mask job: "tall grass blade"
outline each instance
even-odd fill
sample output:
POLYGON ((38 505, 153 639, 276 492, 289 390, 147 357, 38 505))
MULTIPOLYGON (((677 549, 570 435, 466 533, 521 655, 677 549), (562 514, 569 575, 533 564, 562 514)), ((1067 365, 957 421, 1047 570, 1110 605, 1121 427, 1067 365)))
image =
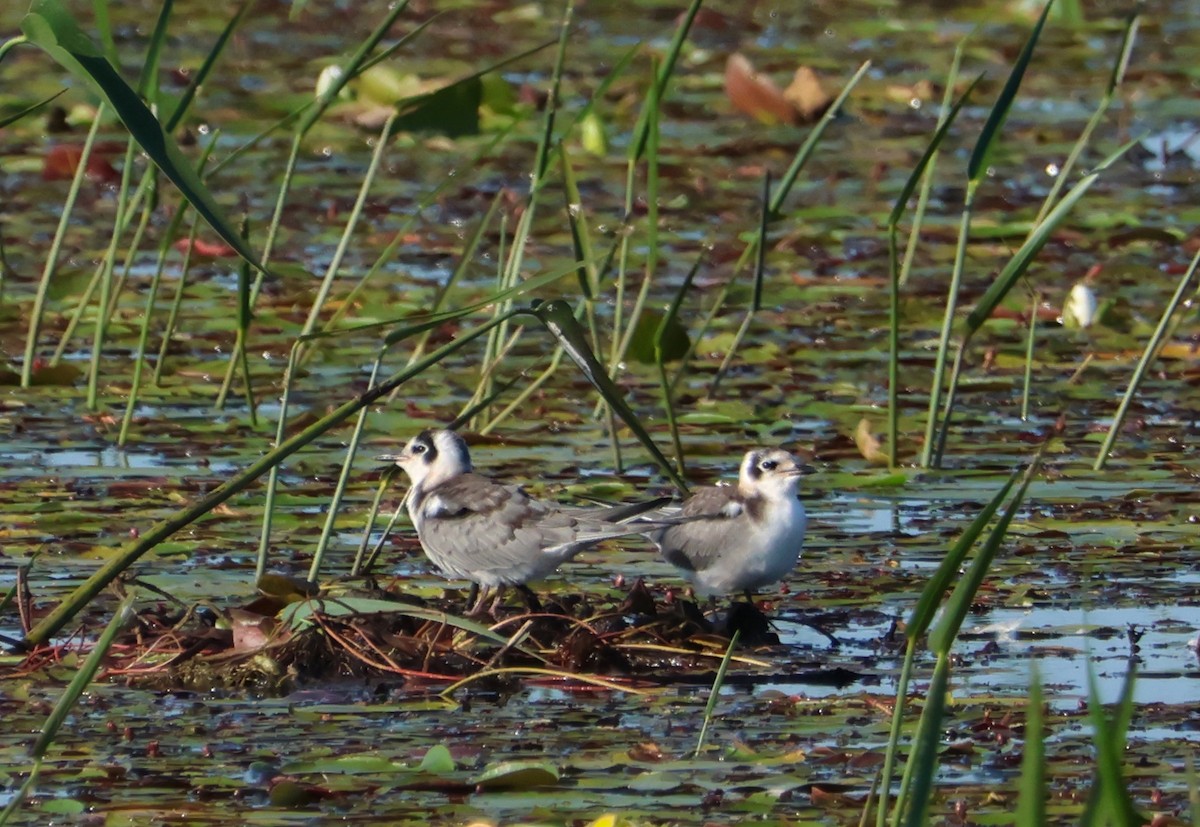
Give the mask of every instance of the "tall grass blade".
POLYGON ((59 732, 85 690, 92 683, 116 637, 133 616, 134 593, 123 600, 49 715, 31 749, 33 764, 30 774, 0 815, 0 827, 7 824, 21 806, 36 783, 43 761, 59 732))
MULTIPOLYGON (((939 467, 948 427, 947 417, 943 416, 939 426, 939 412, 945 377, 945 369, 957 307, 976 193, 987 172, 987 161, 1010 110, 1053 2, 1049 1, 1044 8, 1033 30, 1027 39, 978 137, 968 163, 966 193, 953 269, 949 286, 931 385, 925 435, 921 458, 921 467, 939 467)), ((946 404, 947 411, 952 408, 955 382, 952 378, 946 404)), ((955 364, 960 367, 963 356, 961 346, 955 364)))
POLYGON ((686 476, 684 452, 680 435, 671 386, 667 373, 664 340, 666 334, 675 324, 683 301, 690 289, 704 259, 706 253, 701 253, 681 284, 656 331, 654 341, 655 359, 658 370, 665 414, 670 432, 678 471, 681 477, 686 476))
MULTIPOLYGON (((923 169, 920 180, 921 184, 902 262, 899 267, 898 281, 900 285, 906 284, 914 262, 922 228, 932 191, 938 154, 936 149, 927 160, 922 159, 923 169)), ((960 40, 954 52, 947 78, 937 125, 938 130, 948 120, 952 120, 951 109, 954 91, 957 85, 963 57, 970 35, 960 40)))
POLYGON ((131 139, 126 142, 126 151, 116 201, 116 206, 110 241, 100 266, 100 293, 96 315, 87 390, 87 405, 90 410, 97 410, 102 352, 110 318, 109 307, 115 299, 114 278, 113 274, 121 237, 127 221, 126 217, 131 209, 129 189, 133 174, 135 153, 135 142, 131 139))
POLYGON ((151 100, 156 100, 158 95, 158 77, 161 53, 165 41, 175 0, 163 0, 154 27, 148 40, 146 54, 135 88, 138 95, 151 100))
POLYGON ((723 658, 717 671, 704 712, 701 727, 697 739, 697 743, 693 753, 693 758, 698 758, 703 748, 704 743, 727 671, 735 648, 739 639, 741 630, 737 628, 731 638, 723 658))
POLYGON ((1086 807, 1080 823, 1084 827, 1104 827, 1108 825, 1127 827, 1146 824, 1149 820, 1137 812, 1123 776, 1122 765, 1128 727, 1133 711, 1133 690, 1137 669, 1137 658, 1130 657, 1121 694, 1113 711, 1109 714, 1102 703, 1094 670, 1089 661, 1088 678, 1088 713, 1093 732, 1095 759, 1094 781, 1086 807))
POLYGON ((669 81, 673 74, 677 61, 695 18, 704 0, 692 0, 676 29, 668 46, 634 128, 632 138, 630 160, 635 165, 645 152, 649 137, 651 116, 658 118, 659 103, 664 99, 669 81), (652 106, 650 100, 656 101, 652 106))
POLYGON ((1007 481, 975 518, 951 548, 923 589, 906 627, 905 636, 914 643, 924 636, 929 628, 946 591, 957 576, 967 554, 1007 497, 1022 472, 1018 469, 1013 472, 1007 481))
POLYGON ((255 266, 262 269, 255 253, 245 245, 234 225, 229 222, 220 206, 171 137, 134 91, 100 53, 59 0, 34 0, 30 11, 21 22, 22 30, 29 39, 41 47, 67 70, 89 83, 116 112, 141 148, 174 184, 188 201, 226 243, 255 266))
POLYGON ((865 61, 845 85, 827 110, 813 127, 806 139, 797 151, 788 169, 782 177, 769 203, 770 221, 776 220, 782 216, 782 208, 800 173, 813 153, 825 130, 840 112, 851 92, 866 74, 871 65, 871 61, 865 61))
MULTIPOLYGON (((811 156, 824 132, 849 96, 850 92, 865 75, 871 64, 868 60, 860 66, 819 121, 815 124, 805 140, 797 150, 790 165, 770 199, 769 212, 772 221, 781 217, 782 206, 788 197, 797 178, 811 156)), ((716 294, 701 326, 688 350, 681 359, 680 369, 672 380, 672 393, 676 390, 699 343, 703 339, 713 322, 723 310, 730 288, 755 254, 756 234, 755 241, 745 247, 732 269, 732 275, 716 294)))
POLYGON ((318 288, 300 334, 301 338, 309 335, 315 328, 333 285, 334 279, 341 267, 342 262, 349 249, 352 238, 367 200, 368 195, 377 175, 389 142, 387 138, 397 117, 394 111, 386 120, 376 144, 366 171, 361 180, 357 196, 348 216, 341 236, 318 288))
POLYGON ((1136 366, 1094 463, 1093 469, 1099 471, 1104 469, 1134 399, 1150 367, 1155 360, 1171 326, 1171 321, 1189 288, 1200 266, 1200 251, 1198 251, 1180 280, 1175 292, 1167 304, 1136 366))
POLYGON ((761 210, 752 283, 750 306, 711 382, 708 394, 710 398, 715 397, 720 384, 743 341, 756 314, 761 308, 765 270, 765 261, 768 227, 770 220, 769 204, 771 176, 769 170, 764 174, 761 204, 761 210))
POLYGON ((36 112, 52 102, 68 90, 63 89, 53 95, 43 100, 33 104, 8 116, 0 117, 0 130, 36 112))
POLYGON ((532 312, 555 337, 586 377, 602 396, 605 402, 627 425, 678 490, 683 493, 687 493, 687 486, 668 459, 663 455, 638 418, 624 401, 624 396, 611 379, 588 345, 586 333, 574 315, 569 304, 561 299, 542 303, 533 308, 532 312))
POLYGON ((1041 304, 1041 294, 1035 291, 1032 298, 1032 302, 1028 324, 1026 353, 1023 379, 1021 417, 1022 421, 1028 421, 1030 410, 1033 366, 1037 331, 1038 312, 1041 304))
POLYGON ((86 172, 87 164, 106 110, 102 102, 97 108, 93 122, 82 147, 77 167, 62 208, 59 222, 46 255, 42 275, 35 293, 28 329, 21 374, 21 387, 26 388, 30 386, 37 349, 37 345, 51 279, 57 268, 59 257, 77 198, 86 172))
POLYGON ((937 153, 942 143, 961 110, 985 75, 981 72, 967 87, 962 94, 953 104, 938 126, 917 163, 913 168, 905 182, 888 218, 887 225, 889 232, 894 232, 907 209, 908 202, 937 153))
POLYGON ((336 75, 296 126, 297 135, 305 135, 324 114, 328 108, 338 97, 344 88, 359 72, 371 54, 407 7, 409 0, 400 0, 390 7, 388 13, 362 42, 342 67, 342 72, 336 75))
POLYGON ((1046 22, 1053 0, 1048 0, 1016 60, 1003 88, 995 103, 991 109, 972 152, 967 169, 968 180, 979 181, 986 173, 988 160, 1018 92, 1038 40, 1046 22))
MULTIPOLYGON (((967 345, 974 334, 985 324, 997 307, 1021 278, 1052 234, 1065 220, 1075 205, 1095 183, 1103 172, 1137 143, 1136 139, 1126 144, 1106 158, 1090 173, 1082 179, 1067 193, 1034 230, 997 276, 987 291, 968 315, 955 360, 955 367, 950 379, 945 404, 930 463, 935 467, 941 464, 955 402, 959 376, 967 345)), ((940 389, 941 378, 935 367, 935 387, 940 389)), ((931 393, 931 407, 936 398, 936 394, 931 393)), ((931 448, 927 439, 926 452, 931 448)), ((939 349, 939 364, 943 351, 939 349)))
POLYGON ((936 625, 930 629, 928 642, 929 648, 935 653, 948 655, 955 639, 970 610, 976 593, 985 578, 995 556, 1006 536, 1008 527, 1023 503, 1026 492, 1040 464, 1040 453, 1026 469, 1019 487, 964 575, 957 582, 936 625))
POLYGON ((1089 142, 1092 134, 1109 108, 1124 77, 1127 70, 1140 20, 1139 14, 1133 13, 1127 19, 1121 46, 1104 94, 1099 104, 1084 128, 1058 173, 1034 221, 1035 227, 1041 222, 1057 201, 1059 194, 1068 181, 1075 166, 1089 142))
MULTIPOLYGON (((124 446, 127 442, 140 391, 150 334, 151 323, 159 289, 171 247, 188 212, 184 205, 174 212, 168 225, 161 235, 156 266, 147 293, 137 351, 134 358, 134 368, 124 416, 118 438, 118 445, 124 446)), ((193 236, 186 251, 177 289, 176 300, 171 309, 154 373, 154 383, 158 383, 180 303, 195 232, 196 225, 193 220, 192 228, 193 236)), ((216 142, 212 141, 203 150, 197 164, 197 170, 202 171, 210 156, 216 142)))
POLYGON ((193 72, 183 93, 164 119, 164 128, 167 133, 172 133, 189 110, 196 95, 211 73, 220 55, 236 30, 244 20, 255 4, 256 0, 244 0, 215 41, 198 68, 193 72))
POLYGON ((1047 823, 1046 802, 1048 794, 1043 730, 1044 724, 1044 704, 1043 689, 1035 661, 1031 666, 1030 687, 1025 724, 1023 749, 1016 815, 1016 825, 1041 825, 1047 823))
POLYGON ((1024 275, 1032 261, 1048 240, 1053 232, 1063 223, 1075 205, 1110 167, 1139 141, 1135 140, 1124 145, 1104 159, 1071 189, 1035 229, 998 275, 968 316, 966 322, 964 337, 969 338, 983 326, 1020 278, 1024 275))
POLYGON ((936 775, 942 723, 951 667, 949 656, 941 653, 938 657, 925 698, 925 703, 914 738, 913 748, 905 775, 905 782, 911 780, 911 787, 903 786, 896 803, 896 824, 900 814, 905 811, 907 815, 904 821, 905 827, 925 827, 928 823, 928 808, 936 775))
MULTIPOLYGON (((906 650, 899 677, 890 731, 881 774, 877 823, 881 827, 886 823, 891 785, 902 732, 908 689, 914 667, 916 650, 930 625, 945 594, 958 573, 967 554, 1007 497, 1021 472, 1016 470, 976 517, 950 549, 924 587, 905 628, 906 650)), ((897 820, 901 807, 899 801, 896 806, 897 820)))
MULTIPOLYGON (((645 186, 646 218, 645 222, 646 232, 645 244, 646 254, 642 280, 622 336, 614 357, 609 363, 614 367, 625 358, 634 339, 656 271, 658 255, 658 240, 659 140, 659 110, 656 85, 652 84, 646 103, 648 113, 646 150, 643 154, 646 160, 645 186)), ((627 204, 632 193, 632 177, 628 177, 627 204)), ((627 253, 630 247, 627 243, 624 248, 627 253)), ((633 170, 632 161, 629 170, 633 170)))
POLYGON ((915 738, 914 750, 907 763, 896 802, 894 823, 898 824, 901 813, 907 813, 906 825, 924 825, 936 767, 936 760, 945 690, 950 670, 950 650, 965 618, 1013 518, 1023 501, 1025 493, 1040 462, 1041 450, 1038 455, 1026 470, 1021 484, 965 574, 960 578, 948 600, 938 622, 929 633, 928 646, 937 656, 937 665, 915 738))

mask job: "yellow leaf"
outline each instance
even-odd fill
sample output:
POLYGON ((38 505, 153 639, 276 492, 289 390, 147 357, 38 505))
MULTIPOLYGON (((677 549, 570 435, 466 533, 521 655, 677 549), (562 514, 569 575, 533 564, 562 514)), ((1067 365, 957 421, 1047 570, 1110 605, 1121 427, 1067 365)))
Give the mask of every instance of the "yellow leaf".
POLYGON ((869 420, 864 417, 859 422, 854 434, 854 440, 862 456, 873 464, 885 466, 889 464, 887 453, 883 450, 882 443, 872 434, 869 420))

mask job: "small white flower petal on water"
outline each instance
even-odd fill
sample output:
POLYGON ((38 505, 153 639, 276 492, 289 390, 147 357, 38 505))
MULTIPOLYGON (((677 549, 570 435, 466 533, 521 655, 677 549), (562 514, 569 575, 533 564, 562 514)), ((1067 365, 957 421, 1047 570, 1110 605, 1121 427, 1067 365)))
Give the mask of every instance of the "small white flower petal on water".
POLYGON ((1062 322, 1065 327, 1072 328, 1086 328, 1090 326, 1096 321, 1098 314, 1098 302, 1095 294, 1089 286, 1081 282, 1074 285, 1069 294, 1062 313, 1062 322))

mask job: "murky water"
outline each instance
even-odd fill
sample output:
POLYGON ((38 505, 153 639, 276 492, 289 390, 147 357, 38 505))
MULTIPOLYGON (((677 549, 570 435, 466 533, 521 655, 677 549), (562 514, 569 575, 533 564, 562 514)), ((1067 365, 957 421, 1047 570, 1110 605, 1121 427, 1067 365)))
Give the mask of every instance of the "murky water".
MULTIPOLYGON (((803 450, 818 471, 805 481, 811 529, 804 559, 786 594, 770 595, 782 645, 747 654, 780 664, 760 679, 731 673, 705 753, 692 757, 708 690, 699 680, 637 696, 529 682, 509 695, 469 688, 446 702, 395 681, 307 684, 282 699, 95 686, 75 713, 52 758, 28 824, 98 812, 123 823, 285 824, 322 814, 361 823, 419 818, 581 821, 615 809, 653 822, 756 818, 855 823, 887 731, 901 649, 892 626, 905 618, 940 557, 1006 477, 1062 422, 957 646, 947 742, 965 746, 944 756, 940 814, 961 794, 982 812, 1008 809, 973 794, 1013 785, 1020 753, 996 721, 1021 710, 1035 662, 1049 699, 1058 816, 1072 818, 1089 779, 1088 674, 1107 703, 1119 695, 1132 661, 1138 672, 1129 761, 1156 768, 1135 783, 1138 801, 1156 812, 1180 808, 1200 697, 1197 656, 1197 376, 1193 310, 1141 389, 1107 471, 1090 468, 1140 351, 1195 248, 1197 173, 1193 74, 1200 20, 1189 2, 1149 3, 1128 79, 1083 168, 1134 137, 1141 145, 1101 179, 1030 273, 1029 284, 1052 309, 1097 264, 1093 287, 1114 309, 1104 325, 1083 333, 1040 322, 1029 421, 1019 417, 1029 293, 1023 286, 973 343, 943 472, 915 472, 938 328, 958 222, 966 157, 1032 18, 996 2, 971 10, 920 4, 881 11, 871 4, 719 4, 683 57, 662 120, 659 251, 650 304, 666 304, 704 245, 714 246, 681 315, 693 335, 752 231, 763 170, 781 175, 806 129, 756 125, 733 111, 720 86, 725 54, 736 47, 783 85, 800 62, 816 67, 832 91, 868 57, 874 68, 825 137, 769 237, 764 302, 733 370, 711 400, 706 391, 749 301, 749 286, 735 288, 679 388, 685 451, 694 483, 730 475, 742 450, 763 441, 803 450), (923 238, 903 300, 900 447, 907 478, 898 484, 862 458, 851 436, 864 415, 882 432, 886 397, 887 253, 882 231, 892 201, 932 131, 953 46, 976 26, 963 74, 989 73, 944 150, 923 238), (490 762, 545 758, 562 772, 558 785, 535 791, 476 791, 473 781, 490 762), (294 814, 268 800, 266 783, 280 772, 320 786, 328 794, 294 814), (452 751, 457 768, 434 780, 410 771, 433 743, 452 751), (394 765, 354 765, 362 755, 394 765)), ((137 255, 103 356, 100 411, 86 410, 82 380, 0 395, 0 591, 37 552, 29 582, 37 610, 45 611, 125 542, 238 472, 270 446, 286 356, 315 292, 316 278, 330 260, 375 140, 343 118, 319 125, 306 146, 275 257, 286 277, 266 285, 250 343, 261 426, 252 428, 238 392, 223 413, 210 409, 232 348, 236 265, 225 258, 196 264, 162 386, 144 389, 129 447, 115 447, 154 248, 137 255)), ((340 301, 425 195, 454 172, 452 184, 418 215, 385 274, 358 296, 346 318, 367 323, 425 309, 495 194, 509 187, 519 203, 527 187, 540 118, 535 111, 483 162, 468 163, 490 138, 397 140, 333 292, 340 301)), ((962 302, 970 307, 1017 246, 1102 90, 1118 45, 1122 9, 1100 3, 1083 29, 1049 26, 981 189, 962 302)), ((281 7, 263 7, 236 37, 188 127, 202 143, 221 130, 216 159, 307 99, 320 64, 350 50, 374 23, 373 11, 312 3, 295 24, 281 7)), ((479 468, 549 496, 581 497, 617 482, 628 495, 668 490, 641 450, 625 437, 625 475, 617 475, 590 386, 566 363, 545 387, 474 450, 479 468)), ((39 122, 0 131, 0 209, 9 269, 0 294, 0 348, 18 367, 36 282, 68 183, 40 176, 49 146, 82 141, 82 132, 48 135, 39 122)), ((223 610, 250 602, 263 489, 253 488, 141 560, 138 578, 187 602, 210 600, 223 610)), ((478 383, 480 348, 468 348, 374 409, 322 576, 331 582, 348 571, 379 476, 368 456, 390 450, 420 428, 452 420, 478 383)), ((552 7, 483 5, 439 19, 406 53, 402 67, 447 80, 557 34, 552 7)), ((305 575, 350 431, 343 427, 286 462, 272 544, 272 570, 305 575)), ((564 80, 564 111, 576 111, 624 49, 645 38, 649 51, 665 47, 678 7, 581 7, 564 80)), ((641 57, 598 105, 613 151, 594 159, 569 138, 588 224, 605 251, 623 213, 624 149, 651 66, 641 57)), ((107 240, 114 200, 110 184, 86 182, 51 297, 38 357, 48 359, 107 240)), ((22 753, 70 674, 70 665, 0 683, 0 805, 27 767, 22 753)), ((292 415, 319 415, 363 389, 379 341, 373 332, 342 336, 318 350, 296 382, 292 415)), ((249 209, 257 245, 273 204, 288 140, 272 137, 210 183, 228 210, 249 209)), ((614 597, 613 576, 645 577, 658 595, 680 583, 647 548, 593 551, 562 571, 548 591, 614 597)), ((567 267, 575 252, 557 190, 539 204, 526 261, 528 273, 567 267)), ((13 107, 56 92, 64 76, 30 47, 0 63, 0 103, 13 107)), ((223 22, 199 3, 180 2, 168 65, 193 70, 223 22)), ((403 532, 389 543, 382 571, 393 588, 431 597, 444 588, 403 532)), ((617 377, 661 445, 669 444, 654 368, 630 361, 617 377)), ((474 302, 492 291, 500 238, 493 226, 448 304, 474 302)), ((154 10, 132 2, 113 12, 126 71, 135 65, 154 10)), ((545 367, 550 342, 529 329, 503 364, 504 381, 545 367)), ((513 87, 546 87, 545 52, 505 75, 513 87)), ((66 345, 65 362, 86 371, 91 327, 66 345)), ((642 275, 646 230, 635 223, 631 272, 642 275)), ((613 321, 611 289, 596 309, 602 326, 613 321)), ((86 622, 95 630, 113 603, 104 599, 86 622)), ((19 637, 17 619, 5 614, 0 634, 19 637)), ((14 32, 18 10, 3 9, 0 26, 14 32)), ((166 272, 169 293, 180 279, 177 257, 166 272)), ((545 292, 571 295, 573 280, 545 292)))

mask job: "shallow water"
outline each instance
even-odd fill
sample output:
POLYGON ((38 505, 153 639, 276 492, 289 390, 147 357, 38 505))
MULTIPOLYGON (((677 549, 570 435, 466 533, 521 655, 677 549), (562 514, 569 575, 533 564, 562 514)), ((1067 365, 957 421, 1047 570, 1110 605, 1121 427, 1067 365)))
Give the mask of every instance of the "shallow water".
MULTIPOLYGON (((873 4, 714 4, 731 22, 699 29, 668 95, 662 126, 659 257, 650 303, 665 305, 704 245, 714 245, 681 317, 693 334, 757 221, 762 171, 783 172, 806 130, 756 125, 732 111, 720 87, 725 52, 736 47, 782 84, 800 62, 816 66, 832 91, 866 58, 874 67, 826 135, 769 237, 763 309, 715 399, 705 393, 747 305, 750 285, 735 288, 679 387, 690 481, 728 477, 745 447, 765 441, 801 450, 818 470, 804 482, 811 538, 787 593, 769 595, 783 645, 749 654, 779 663, 776 678, 739 680, 736 665, 719 702, 709 750, 692 759, 707 681, 633 695, 528 684, 508 696, 466 689, 450 704, 393 681, 308 685, 281 699, 94 686, 61 736, 28 824, 78 804, 123 823, 288 823, 324 814, 350 822, 410 818, 580 821, 613 809, 656 822, 746 818, 854 823, 886 738, 901 649, 888 631, 906 616, 945 551, 1007 476, 1064 420, 958 642, 947 743, 973 745, 944 755, 936 812, 949 815, 958 796, 988 818, 1009 809, 985 793, 1014 788, 1020 737, 996 736, 1005 713, 1020 714, 1035 661, 1048 692, 1055 818, 1077 818, 1090 773, 1086 696, 1089 671, 1106 703, 1119 696, 1130 661, 1129 626, 1140 632, 1130 757, 1138 805, 1155 812, 1180 809, 1197 721, 1197 504, 1195 312, 1189 307, 1174 344, 1144 382, 1107 471, 1090 467, 1138 355, 1195 247, 1197 169, 1193 85, 1200 20, 1189 2, 1149 3, 1128 80, 1083 167, 1134 137, 1142 144, 1098 182, 1030 273, 1030 283, 1052 308, 1096 264, 1095 290, 1117 304, 1110 324, 1082 333, 1040 321, 1030 421, 1019 419, 1025 327, 997 318, 975 337, 943 472, 915 471, 968 154, 1033 17, 990 1, 973 10, 911 4, 897 20, 873 4), (889 479, 861 457, 850 434, 864 415, 882 432, 886 397, 887 253, 882 229, 892 201, 932 131, 953 45, 975 27, 963 74, 989 73, 943 151, 923 239, 903 300, 900 446, 906 480, 889 479), (477 793, 469 784, 488 762, 515 757, 552 761, 563 777, 548 790, 477 793), (265 785, 278 771, 327 788, 330 795, 294 812, 268 802, 265 785), (403 769, 443 742, 460 762, 443 789, 403 769), (404 765, 353 769, 360 753, 404 765), (799 624, 818 622, 840 645, 799 624)), ((154 251, 137 255, 104 352, 99 412, 86 410, 82 378, 0 395, 0 591, 37 552, 29 583, 37 609, 44 612, 121 545, 238 472, 270 446, 286 354, 315 293, 316 278, 286 269, 259 300, 251 349, 261 426, 252 428, 239 392, 221 414, 210 409, 233 343, 236 265, 224 259, 197 262, 162 386, 144 388, 129 448, 115 447, 154 251)), ((525 193, 540 121, 534 112, 482 163, 469 162, 491 136, 454 140, 399 138, 333 290, 339 301, 425 195, 453 170, 453 183, 419 215, 385 274, 359 296, 348 317, 358 322, 397 318, 428 306, 496 192, 525 193)), ((1099 98, 1117 48, 1123 8, 1101 3, 1082 30, 1049 26, 981 189, 962 302, 968 308, 1021 241, 1057 169, 1099 98)), ((221 129, 216 159, 307 98, 320 63, 351 48, 375 20, 341 5, 313 4, 294 24, 280 7, 263 7, 235 39, 189 126, 202 143, 221 129)), ((474 449, 479 468, 565 500, 615 488, 621 497, 669 489, 633 440, 624 438, 626 473, 617 475, 589 385, 565 364, 539 394, 474 449)), ((0 349, 18 366, 33 294, 67 183, 40 178, 49 145, 82 141, 82 132, 49 136, 33 121, 0 131, 0 208, 9 263, 0 302, 0 349)), ((480 348, 468 348, 372 410, 323 574, 330 581, 348 572, 379 477, 370 457, 458 414, 477 385, 480 348)), ((257 486, 142 558, 138 577, 186 602, 210 600, 224 609, 250 602, 263 489, 257 486)), ((275 262, 323 273, 368 162, 374 137, 331 117, 307 142, 275 262)), ((401 63, 447 79, 557 34, 554 10, 480 3, 437 20, 401 63)), ((340 428, 284 463, 271 569, 305 576, 351 431, 340 428)), ((580 9, 564 82, 564 110, 575 111, 623 50, 641 39, 661 51, 679 8, 640 3, 635 14, 595 3, 580 9)), ((570 142, 589 226, 604 251, 623 214, 624 150, 651 65, 643 56, 600 104, 612 151, 598 160, 570 142)), ((112 187, 87 182, 51 294, 39 358, 48 359, 109 236, 112 187)), ((378 342, 376 331, 342 336, 318 350, 296 382, 292 416, 320 415, 364 388, 378 342)), ((26 767, 25 748, 70 674, 70 665, 0 682, 0 804, 26 767)), ((225 207, 250 210, 255 245, 271 212, 288 140, 273 137, 210 183, 225 207)), ((648 550, 629 547, 587 553, 544 589, 613 596, 613 575, 644 576, 659 595, 680 583, 648 550)), ((558 190, 544 198, 532 227, 526 272, 565 268, 575 257, 558 190)), ((54 93, 63 76, 30 47, 0 63, 5 107, 54 93)), ((167 64, 193 69, 223 22, 199 3, 181 1, 167 64)), ((383 572, 398 588, 429 597, 443 590, 404 530, 388 543, 383 572)), ((631 361, 617 375, 661 446, 669 445, 654 369, 631 361)), ((500 239, 493 226, 449 300, 464 305, 492 292, 500 239)), ((150 3, 113 10, 128 77, 152 21, 150 3)), ((551 345, 529 329, 502 367, 505 379, 541 370, 551 345)), ((544 88, 551 58, 546 51, 505 75, 544 88)), ((645 254, 644 204, 636 206, 631 272, 640 278, 645 254)), ((64 363, 86 371, 91 327, 66 347, 64 363)), ((174 257, 157 308, 163 315, 181 272, 174 257)), ((106 597, 85 620, 91 634, 114 603, 106 597)), ((1030 294, 1019 285, 1008 309, 1027 316, 1030 294)), ((614 318, 611 290, 596 307, 602 326, 614 318)), ((4 615, 0 634, 18 636, 17 619, 4 615)), ((0 25, 13 32, 18 10, 3 9, 0 25)), ((571 278, 545 292, 573 296, 571 278)))

